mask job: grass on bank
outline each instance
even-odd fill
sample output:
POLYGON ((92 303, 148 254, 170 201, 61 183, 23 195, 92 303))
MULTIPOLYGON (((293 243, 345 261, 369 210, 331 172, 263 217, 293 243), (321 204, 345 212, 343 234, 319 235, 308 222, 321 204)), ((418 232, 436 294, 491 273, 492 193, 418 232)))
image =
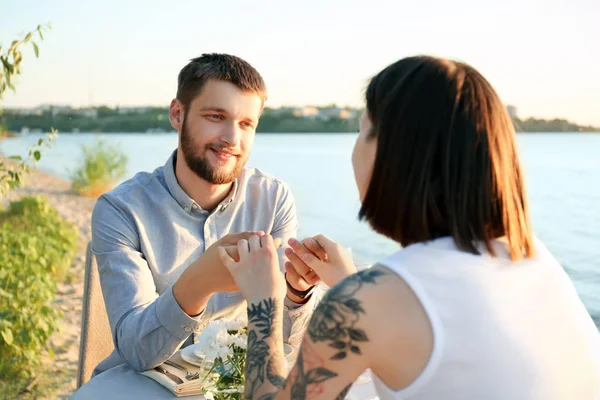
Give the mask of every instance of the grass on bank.
POLYGON ((117 145, 111 144, 103 140, 97 140, 93 145, 82 145, 82 157, 79 164, 73 172, 71 179, 73 188, 80 194, 87 197, 97 197, 106 192, 112 189, 117 182, 125 176, 128 159, 126 155, 121 151, 117 145))
POLYGON ((57 282, 63 281, 69 277, 71 263, 76 251, 78 235, 77 228, 60 217, 55 209, 42 197, 25 197, 18 201, 12 202, 6 210, 0 210, 0 293, 0 399, 14 398, 29 386, 30 391, 45 390, 52 382, 52 376, 41 371, 43 355, 53 352, 48 346, 48 338, 57 330, 61 314, 51 306, 55 297, 57 282), (31 379, 45 377, 37 383, 31 379))

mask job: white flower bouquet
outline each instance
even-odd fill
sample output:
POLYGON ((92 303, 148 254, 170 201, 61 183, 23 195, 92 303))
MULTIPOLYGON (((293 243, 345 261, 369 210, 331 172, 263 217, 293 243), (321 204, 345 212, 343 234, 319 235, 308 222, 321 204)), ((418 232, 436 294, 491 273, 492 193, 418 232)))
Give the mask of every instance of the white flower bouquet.
POLYGON ((213 320, 196 337, 197 342, 194 346, 194 354, 202 360, 202 367, 205 372, 203 378, 203 395, 210 400, 242 400, 245 381, 247 339, 247 319, 243 318, 232 320, 213 320))

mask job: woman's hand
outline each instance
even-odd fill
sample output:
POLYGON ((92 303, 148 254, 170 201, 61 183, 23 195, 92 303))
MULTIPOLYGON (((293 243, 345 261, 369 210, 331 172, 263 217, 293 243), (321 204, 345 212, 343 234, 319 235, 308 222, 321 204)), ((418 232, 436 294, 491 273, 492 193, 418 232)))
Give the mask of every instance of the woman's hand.
MULTIPOLYGON (((329 286, 333 286, 346 277, 353 274, 357 271, 355 267, 351 256, 341 245, 322 235, 318 235, 300 242, 292 238, 288 242, 292 249, 286 252, 289 262, 296 271, 301 271, 306 270, 306 280, 311 280, 313 275, 329 286)), ((289 271, 287 263, 285 269, 289 271)))
POLYGON ((248 240, 244 239, 240 240, 237 245, 237 250, 239 261, 234 260, 225 247, 219 247, 219 253, 221 260, 229 271, 241 293, 248 302, 259 302, 266 298, 270 298, 283 300, 286 293, 286 286, 285 279, 279 268, 278 257, 272 236, 268 235, 260 236, 252 235, 248 240))

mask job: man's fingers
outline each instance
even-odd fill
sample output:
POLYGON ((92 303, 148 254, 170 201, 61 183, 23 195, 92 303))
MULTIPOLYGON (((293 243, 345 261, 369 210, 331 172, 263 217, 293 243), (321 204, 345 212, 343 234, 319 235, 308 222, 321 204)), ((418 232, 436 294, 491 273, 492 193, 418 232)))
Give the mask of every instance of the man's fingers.
POLYGON ((328 258, 326 250, 315 240, 312 238, 307 238, 303 240, 302 239, 302 244, 309 250, 315 254, 321 261, 326 262, 328 261, 328 258))
POLYGON ((286 256, 296 271, 300 276, 307 276, 311 272, 311 268, 301 260, 297 254, 293 250, 288 248, 285 252, 286 256))
POLYGON ((225 246, 221 246, 219 247, 223 247, 231 258, 236 262, 240 261, 239 260, 239 256, 238 247, 235 245, 227 245, 225 246))
POLYGON ((217 250, 220 257, 221 261, 226 267, 226 268, 230 271, 236 267, 236 263, 233 258, 229 255, 225 247, 219 246, 217 250))
POLYGON ((252 235, 260 236, 264 235, 264 231, 248 231, 246 232, 234 233, 226 235, 222 239, 221 238, 222 244, 229 245, 237 245, 239 241, 243 239, 248 240, 252 235))
POLYGON ((290 285, 298 290, 305 290, 309 288, 313 284, 308 283, 301 275, 299 275, 294 267, 290 262, 285 262, 286 275, 286 279, 290 285))
POLYGON ((312 285, 316 285, 320 280, 320 278, 316 272, 312 271, 307 276, 303 277, 305 281, 309 283, 312 287, 312 285))

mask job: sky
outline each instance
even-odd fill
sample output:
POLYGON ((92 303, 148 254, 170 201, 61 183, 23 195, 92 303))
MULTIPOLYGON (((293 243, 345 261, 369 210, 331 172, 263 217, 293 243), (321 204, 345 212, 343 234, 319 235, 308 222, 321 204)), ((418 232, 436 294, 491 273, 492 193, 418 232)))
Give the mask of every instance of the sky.
POLYGON ((365 86, 370 78, 390 63, 407 56, 423 54, 445 57, 466 62, 478 69, 494 86, 505 103, 515 105, 520 117, 565 118, 580 124, 600 125, 600 0, 360 0, 282 1, 250 0, 194 1, 178 0, 162 1, 0 0, 0 43, 7 47, 11 41, 42 23, 50 22, 52 27, 40 44, 40 58, 36 59, 31 48, 25 50, 22 75, 18 80, 16 93, 7 93, 2 102, 3 107, 32 107, 42 104, 64 104, 80 107, 104 105, 113 106, 168 105, 176 91, 177 74, 189 59, 210 52, 230 53, 246 59, 261 73, 269 89, 268 107, 330 104, 362 106, 365 86))

